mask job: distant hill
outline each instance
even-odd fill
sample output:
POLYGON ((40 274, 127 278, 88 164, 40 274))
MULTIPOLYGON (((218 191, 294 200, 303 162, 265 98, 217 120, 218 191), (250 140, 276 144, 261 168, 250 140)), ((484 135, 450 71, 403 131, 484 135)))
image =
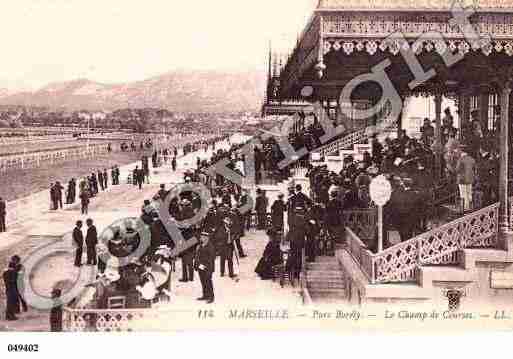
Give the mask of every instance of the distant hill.
POLYGON ((103 84, 84 79, 79 79, 67 82, 50 84, 34 92, 25 92, 11 93, 0 88, 0 105, 39 106, 53 108, 65 108, 69 110, 113 110, 121 108, 164 108, 174 112, 198 113, 203 112, 218 113, 248 111, 258 111, 264 96, 266 78, 265 73, 254 71, 228 73, 213 71, 176 71, 142 81, 123 84, 103 84))

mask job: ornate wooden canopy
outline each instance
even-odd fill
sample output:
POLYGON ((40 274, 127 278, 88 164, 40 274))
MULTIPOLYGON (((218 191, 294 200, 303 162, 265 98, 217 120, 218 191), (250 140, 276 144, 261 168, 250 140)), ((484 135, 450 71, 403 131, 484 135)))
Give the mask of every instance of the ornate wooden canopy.
MULTIPOLYGON (((320 0, 318 6, 301 36, 299 42, 281 73, 279 94, 284 99, 301 98, 300 92, 306 85, 315 88, 314 96, 321 98, 336 98, 345 84, 358 75, 370 72, 371 68, 387 58, 392 63, 387 72, 398 89, 406 94, 412 90, 407 86, 414 78, 401 54, 401 50, 412 50, 425 70, 434 68, 437 74, 436 78, 417 87, 416 92, 439 90, 441 85, 447 93, 469 86, 481 86, 499 73, 505 67, 513 66, 513 2, 509 0, 463 0, 456 2, 445 0, 320 0), (466 8, 465 16, 472 25, 479 37, 469 37, 467 32, 463 33, 460 23, 453 20, 466 8), (449 53, 463 55, 463 59, 449 69, 441 57, 449 53)), ((371 87, 361 96, 371 96, 380 90, 371 87)))

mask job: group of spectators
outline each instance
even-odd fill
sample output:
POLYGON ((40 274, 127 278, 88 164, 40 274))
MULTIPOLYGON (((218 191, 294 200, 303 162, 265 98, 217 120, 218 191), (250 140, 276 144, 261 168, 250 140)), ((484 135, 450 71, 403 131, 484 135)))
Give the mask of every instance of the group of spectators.
POLYGON ((120 148, 122 152, 129 152, 127 151, 136 152, 139 148, 140 152, 145 150, 150 149, 153 147, 153 143, 151 139, 147 139, 145 140, 141 140, 138 147, 134 141, 130 142, 130 145, 125 142, 120 143, 120 148))
MULTIPOLYGON (((409 137, 405 130, 399 130, 397 138, 393 139, 388 137, 383 140, 374 135, 370 141, 373 150, 364 153, 357 162, 353 156, 345 156, 343 168, 338 174, 328 170, 327 166, 312 166, 306 158, 298 160, 308 169, 307 176, 310 181, 311 194, 313 203, 326 212, 321 218, 320 224, 326 228, 331 221, 341 227, 342 212, 373 208, 369 191, 370 183, 374 177, 383 174, 390 180, 392 187, 392 197, 384 209, 385 232, 393 229, 398 231, 401 240, 405 241, 429 228, 432 220, 438 222, 444 219, 433 217, 439 215, 438 206, 455 204, 457 209, 466 212, 481 208, 497 200, 498 186, 498 149, 495 141, 489 139, 497 133, 488 136, 484 135, 477 113, 473 112, 471 121, 460 130, 454 127, 454 120, 450 109, 446 109, 442 120, 441 133, 441 148, 436 148, 435 137, 435 130, 430 120, 426 119, 420 130, 421 135, 419 139, 409 137), (436 157, 440 153, 440 174, 435 173, 436 157)), ((263 141, 264 147, 255 149, 255 166, 258 178, 260 170, 277 174, 278 178, 289 177, 290 169, 278 169, 278 163, 284 159, 278 144, 272 140, 263 141)), ((317 120, 308 126, 300 128, 289 134, 289 140, 296 150, 305 146, 310 152, 321 145, 320 138, 325 133, 317 120)), ((257 211, 262 213, 267 206, 257 196, 257 211)), ((377 231, 373 237, 377 239, 377 231)), ((370 247, 374 247, 375 243, 371 243, 370 247)))
MULTIPOLYGON (((101 191, 107 190, 109 183, 109 174, 106 168, 93 172, 88 176, 81 178, 77 184, 76 178, 71 178, 68 183, 66 188, 58 181, 50 184, 50 209, 53 210, 63 209, 63 198, 66 197, 66 204, 74 204, 77 200, 77 194, 80 201, 82 214, 88 214, 88 208, 91 198, 93 198, 101 191)), ((111 185, 115 186, 120 184, 119 178, 120 174, 120 168, 116 165, 111 168, 110 173, 111 185)))

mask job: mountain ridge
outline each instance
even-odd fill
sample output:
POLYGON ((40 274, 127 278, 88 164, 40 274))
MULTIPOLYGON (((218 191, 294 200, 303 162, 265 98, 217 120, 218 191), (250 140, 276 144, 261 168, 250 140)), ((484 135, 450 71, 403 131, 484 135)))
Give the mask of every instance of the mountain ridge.
POLYGON ((36 106, 54 108, 64 108, 70 110, 115 110, 121 108, 145 108, 150 107, 161 108, 176 112, 196 113, 201 112, 219 113, 249 111, 258 111, 262 102, 265 91, 266 81, 266 74, 259 71, 246 70, 234 72, 227 72, 216 70, 179 70, 169 72, 143 80, 131 82, 114 84, 107 84, 94 81, 84 78, 79 78, 68 81, 50 83, 35 91, 24 91, 12 93, 7 90, 0 92, 0 105, 36 106))

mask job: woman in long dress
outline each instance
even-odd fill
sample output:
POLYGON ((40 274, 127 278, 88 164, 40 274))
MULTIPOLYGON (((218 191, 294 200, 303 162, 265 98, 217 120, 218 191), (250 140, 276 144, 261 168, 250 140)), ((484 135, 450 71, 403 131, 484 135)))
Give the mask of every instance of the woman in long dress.
POLYGON ((280 237, 272 230, 268 230, 269 241, 257 266, 254 271, 259 275, 262 280, 268 280, 273 278, 273 267, 282 263, 282 255, 280 247, 280 237))

